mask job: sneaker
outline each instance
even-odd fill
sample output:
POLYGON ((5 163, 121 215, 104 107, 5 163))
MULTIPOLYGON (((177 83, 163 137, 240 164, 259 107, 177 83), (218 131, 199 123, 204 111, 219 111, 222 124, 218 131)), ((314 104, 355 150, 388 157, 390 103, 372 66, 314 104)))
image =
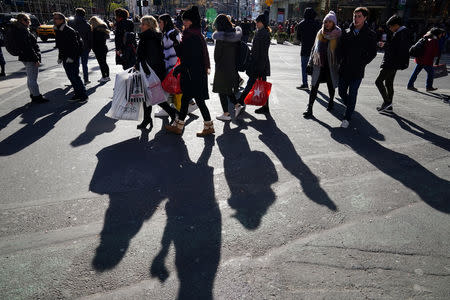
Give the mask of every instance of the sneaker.
POLYGON ((232 115, 226 115, 225 113, 221 115, 216 117, 217 120, 226 121, 230 121, 232 119, 231 116, 232 115))
POLYGON ((91 81, 87 80, 84 82, 84 85, 87 85, 91 83, 91 81))
POLYGON ((341 126, 341 128, 348 128, 349 124, 349 121, 347 120, 343 120, 341 126))
POLYGON ((98 81, 98 82, 103 83, 103 82, 107 82, 111 80, 110 77, 103 77, 99 80, 98 81))
POLYGON ((188 113, 191 113, 197 109, 198 109, 198 107, 196 103, 192 103, 194 104, 189 104, 188 113))
POLYGON ((236 118, 245 110, 245 106, 244 106, 240 104, 236 107, 235 108, 235 118, 236 118))
POLYGON ((391 111, 392 109, 392 103, 383 103, 381 106, 376 108, 378 112, 382 112, 390 109, 391 111))
POLYGON ((167 117, 170 115, 163 109, 161 109, 161 110, 155 113, 154 116, 157 117, 167 117))
POLYGON ((426 90, 427 92, 432 91, 434 91, 438 89, 436 88, 432 87, 430 88, 426 88, 426 90))
POLYGON ((302 84, 301 86, 297 87, 296 88, 300 90, 308 90, 309 88, 310 87, 306 84, 302 84))
POLYGON ((407 89, 413 91, 417 92, 419 90, 413 86, 408 86, 407 89))

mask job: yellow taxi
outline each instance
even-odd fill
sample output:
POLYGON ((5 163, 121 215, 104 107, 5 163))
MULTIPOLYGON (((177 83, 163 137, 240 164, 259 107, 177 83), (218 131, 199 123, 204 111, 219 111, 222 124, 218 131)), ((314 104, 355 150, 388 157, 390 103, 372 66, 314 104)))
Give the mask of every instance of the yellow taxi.
POLYGON ((55 33, 53 27, 53 21, 50 21, 45 24, 40 25, 36 30, 36 32, 38 36, 44 42, 45 42, 50 38, 55 38, 55 33))

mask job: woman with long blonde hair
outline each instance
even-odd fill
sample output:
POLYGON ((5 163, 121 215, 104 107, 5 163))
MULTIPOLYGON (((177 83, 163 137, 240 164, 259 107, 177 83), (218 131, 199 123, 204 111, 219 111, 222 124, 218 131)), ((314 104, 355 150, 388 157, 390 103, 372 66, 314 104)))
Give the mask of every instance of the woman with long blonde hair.
POLYGON ((108 49, 106 45, 106 42, 109 37, 110 32, 106 24, 99 18, 95 16, 90 18, 90 22, 93 34, 93 48, 92 48, 98 62, 102 74, 102 78, 98 82, 106 82, 110 80, 109 73, 109 67, 106 60, 107 56, 108 49))

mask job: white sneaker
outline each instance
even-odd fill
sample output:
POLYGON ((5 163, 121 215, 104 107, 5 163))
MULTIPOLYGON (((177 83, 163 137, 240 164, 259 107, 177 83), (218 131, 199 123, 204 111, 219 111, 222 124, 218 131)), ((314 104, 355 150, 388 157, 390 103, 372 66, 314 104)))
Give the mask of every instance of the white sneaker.
POLYGON ((348 128, 349 124, 349 121, 345 120, 343 120, 341 126, 341 128, 348 128))
POLYGON ((107 82, 111 80, 110 77, 103 77, 99 80, 97 81, 99 82, 107 82))
POLYGON ((161 109, 161 110, 155 113, 154 116, 157 117, 166 117, 170 115, 163 109, 161 109))
POLYGON ((240 114, 241 113, 245 110, 245 106, 239 104, 236 108, 235 106, 235 118, 237 118, 240 114))
POLYGON ((223 121, 229 121, 231 120, 231 116, 229 115, 222 114, 222 115, 216 117, 216 119, 223 121))
POLYGON ((196 103, 192 104, 189 104, 188 111, 188 113, 191 113, 197 109, 198 109, 198 107, 196 103))

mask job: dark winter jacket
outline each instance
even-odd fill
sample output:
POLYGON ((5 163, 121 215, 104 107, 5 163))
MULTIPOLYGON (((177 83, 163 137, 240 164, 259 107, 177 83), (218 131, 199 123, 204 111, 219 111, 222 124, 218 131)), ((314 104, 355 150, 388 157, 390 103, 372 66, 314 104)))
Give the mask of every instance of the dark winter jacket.
POLYGON ((80 16, 76 16, 73 20, 68 23, 68 25, 78 32, 83 42, 83 51, 90 51, 92 48, 93 39, 91 27, 85 19, 84 17, 80 16))
POLYGON ((116 51, 122 51, 125 45, 124 44, 124 38, 125 32, 134 32, 134 25, 132 21, 127 19, 122 19, 122 20, 116 23, 115 38, 115 43, 116 51))
POLYGON ((390 41, 385 43, 384 48, 385 52, 381 66, 381 68, 386 69, 403 70, 407 68, 409 64, 409 46, 410 48, 409 39, 409 31, 406 27, 402 26, 394 33, 390 41))
POLYGON ((228 95, 235 93, 238 89, 239 83, 239 77, 236 65, 236 59, 238 52, 242 35, 242 31, 240 27, 236 27, 232 31, 222 32, 214 32, 212 37, 216 42, 214 52, 215 67, 215 72, 213 84, 213 92, 228 95))
POLYGON ((17 46, 23 51, 19 55, 18 60, 24 62, 41 62, 41 55, 39 47, 37 43, 37 39, 31 33, 28 28, 19 22, 15 22, 10 26, 14 27, 10 30, 14 30, 14 38, 16 38, 18 42, 17 46))
POLYGON ((434 58, 438 56, 439 54, 439 43, 436 37, 435 36, 431 36, 429 37, 424 37, 427 39, 425 45, 425 49, 424 53, 421 57, 417 57, 415 60, 416 63, 420 65, 432 66, 434 61, 434 58))
POLYGON ((66 24, 62 24, 58 29, 55 25, 54 28, 55 32, 56 48, 58 48, 59 52, 58 58, 64 61, 68 58, 70 58, 75 61, 79 58, 80 54, 80 50, 79 45, 77 39, 77 34, 75 30, 66 24))
POLYGON ((297 38, 301 43, 301 56, 310 56, 311 50, 314 44, 317 33, 321 29, 321 24, 315 19, 316 13, 312 8, 306 8, 304 14, 304 20, 301 21, 297 27, 297 38))
POLYGON ((141 63, 143 69, 146 74, 150 74, 147 64, 152 68, 161 81, 163 81, 165 77, 166 73, 163 48, 162 43, 162 34, 149 29, 139 34, 139 43, 137 49, 137 60, 136 64, 141 63))
POLYGON ((175 69, 180 71, 180 82, 182 91, 187 97, 205 100, 209 98, 208 88, 207 71, 208 67, 207 62, 209 56, 207 50, 205 41, 200 28, 190 28, 183 31, 182 42, 178 45, 175 48, 177 55, 180 59, 180 65, 175 69))
POLYGON ((362 27, 358 34, 354 32, 354 24, 352 23, 349 28, 345 29, 342 34, 338 48, 338 60, 340 57, 340 65, 339 76, 348 79, 362 79, 364 76, 365 67, 376 57, 377 51, 376 33, 370 29, 367 23, 362 27))
POLYGON ((105 53, 109 52, 107 47, 106 42, 109 37, 109 33, 108 29, 106 25, 100 25, 92 29, 93 35, 93 40, 92 49, 94 53, 105 53))
POLYGON ((259 30, 258 29, 253 40, 251 52, 251 61, 250 66, 246 73, 249 76, 255 77, 266 76, 270 76, 269 48, 271 39, 270 34, 267 28, 263 28, 259 30))

